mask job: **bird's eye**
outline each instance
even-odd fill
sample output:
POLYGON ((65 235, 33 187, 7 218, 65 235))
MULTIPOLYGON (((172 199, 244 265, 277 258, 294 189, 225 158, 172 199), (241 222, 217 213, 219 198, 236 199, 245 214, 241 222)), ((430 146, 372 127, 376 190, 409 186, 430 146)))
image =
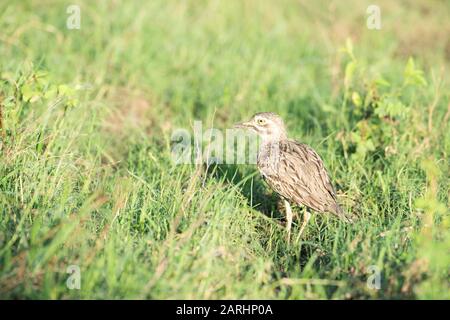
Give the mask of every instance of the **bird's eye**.
POLYGON ((260 126, 261 125, 265 124, 265 120, 261 118, 257 120, 257 122, 260 126))

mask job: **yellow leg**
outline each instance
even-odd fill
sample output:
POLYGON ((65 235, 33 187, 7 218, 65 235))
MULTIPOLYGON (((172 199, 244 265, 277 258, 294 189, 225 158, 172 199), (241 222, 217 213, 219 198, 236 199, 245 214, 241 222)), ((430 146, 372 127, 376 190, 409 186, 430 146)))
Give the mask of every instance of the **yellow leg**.
POLYGON ((285 207, 286 213, 286 225, 287 235, 287 239, 288 245, 290 242, 291 228, 292 224, 293 216, 291 207, 288 201, 284 200, 285 207))
POLYGON ((296 241, 297 242, 299 241, 304 230, 311 217, 311 213, 309 212, 307 208, 305 208, 304 212, 303 221, 298 235, 296 241))

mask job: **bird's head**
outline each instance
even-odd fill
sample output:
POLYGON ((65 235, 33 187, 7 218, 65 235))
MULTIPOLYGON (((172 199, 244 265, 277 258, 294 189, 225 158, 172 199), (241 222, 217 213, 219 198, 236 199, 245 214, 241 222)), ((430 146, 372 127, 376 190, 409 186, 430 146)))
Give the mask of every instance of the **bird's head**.
POLYGON ((287 139, 286 129, 282 118, 274 113, 270 112, 264 112, 262 113, 257 113, 248 121, 237 124, 233 127, 238 128, 248 129, 256 133, 261 137, 264 142, 278 141, 282 140, 287 139))

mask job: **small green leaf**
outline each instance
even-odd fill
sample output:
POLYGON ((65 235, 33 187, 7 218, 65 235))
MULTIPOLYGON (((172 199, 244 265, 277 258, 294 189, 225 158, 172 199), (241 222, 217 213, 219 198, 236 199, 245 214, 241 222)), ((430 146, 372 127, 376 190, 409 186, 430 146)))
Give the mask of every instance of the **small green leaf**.
POLYGON ((355 57, 353 51, 353 44, 351 38, 347 38, 346 41, 346 51, 350 56, 354 61, 355 59, 355 57))
POLYGON ((390 85, 390 84, 387 80, 382 77, 378 77, 380 78, 375 79, 374 83, 378 86, 389 87, 390 85))
POLYGON ((350 86, 353 78, 353 77, 356 67, 356 62, 354 61, 349 61, 351 62, 347 63, 345 70, 345 73, 344 84, 347 91, 350 86))
POLYGON ((24 101, 28 102, 32 102, 32 103, 40 99, 40 92, 36 91, 30 84, 25 84, 21 87, 21 91, 22 95, 24 101))
POLYGON ((404 75, 404 84, 407 85, 425 86, 427 85, 427 81, 425 79, 423 75, 423 71, 419 69, 416 68, 415 65, 414 61, 412 57, 410 57, 405 68, 404 75))
POLYGON ((352 101, 355 106, 360 107, 362 104, 362 100, 358 92, 354 91, 352 94, 352 101))
POLYGON ((398 99, 391 97, 384 97, 378 104, 375 110, 375 114, 379 116, 381 118, 387 116, 392 118, 397 117, 402 117, 406 115, 408 111, 407 107, 400 101, 398 99))
POLYGON ((57 87, 53 85, 52 85, 45 91, 44 96, 45 98, 51 100, 56 98, 58 93, 57 87))
POLYGON ((69 97, 74 95, 76 91, 69 86, 64 84, 58 86, 58 93, 63 96, 69 97))

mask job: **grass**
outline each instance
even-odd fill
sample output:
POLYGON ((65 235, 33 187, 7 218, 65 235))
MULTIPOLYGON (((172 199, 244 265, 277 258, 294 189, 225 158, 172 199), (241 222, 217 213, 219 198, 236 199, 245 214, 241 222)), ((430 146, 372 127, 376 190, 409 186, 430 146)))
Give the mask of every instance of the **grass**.
POLYGON ((382 30, 367 30, 365 18, 370 1, 318 2, 284 0, 277 3, 257 1, 81 1, 81 30, 66 29, 66 1, 10 1, 0 4, 0 257, 0 297, 40 299, 85 298, 218 299, 449 299, 449 192, 450 114, 448 17, 450 8, 445 1, 378 2, 382 18, 382 30), (265 186, 252 165, 217 165, 206 170, 202 165, 175 165, 171 159, 171 134, 180 127, 191 131, 194 120, 202 120, 204 128, 225 129, 259 111, 273 111, 285 118, 291 136, 314 147, 321 154, 338 189, 340 202, 358 218, 351 226, 324 215, 314 215, 300 242, 287 244, 277 197, 265 186), (69 265, 79 266, 82 287, 71 291, 66 284, 69 265), (370 288, 374 267, 381 272, 380 290, 370 288))

